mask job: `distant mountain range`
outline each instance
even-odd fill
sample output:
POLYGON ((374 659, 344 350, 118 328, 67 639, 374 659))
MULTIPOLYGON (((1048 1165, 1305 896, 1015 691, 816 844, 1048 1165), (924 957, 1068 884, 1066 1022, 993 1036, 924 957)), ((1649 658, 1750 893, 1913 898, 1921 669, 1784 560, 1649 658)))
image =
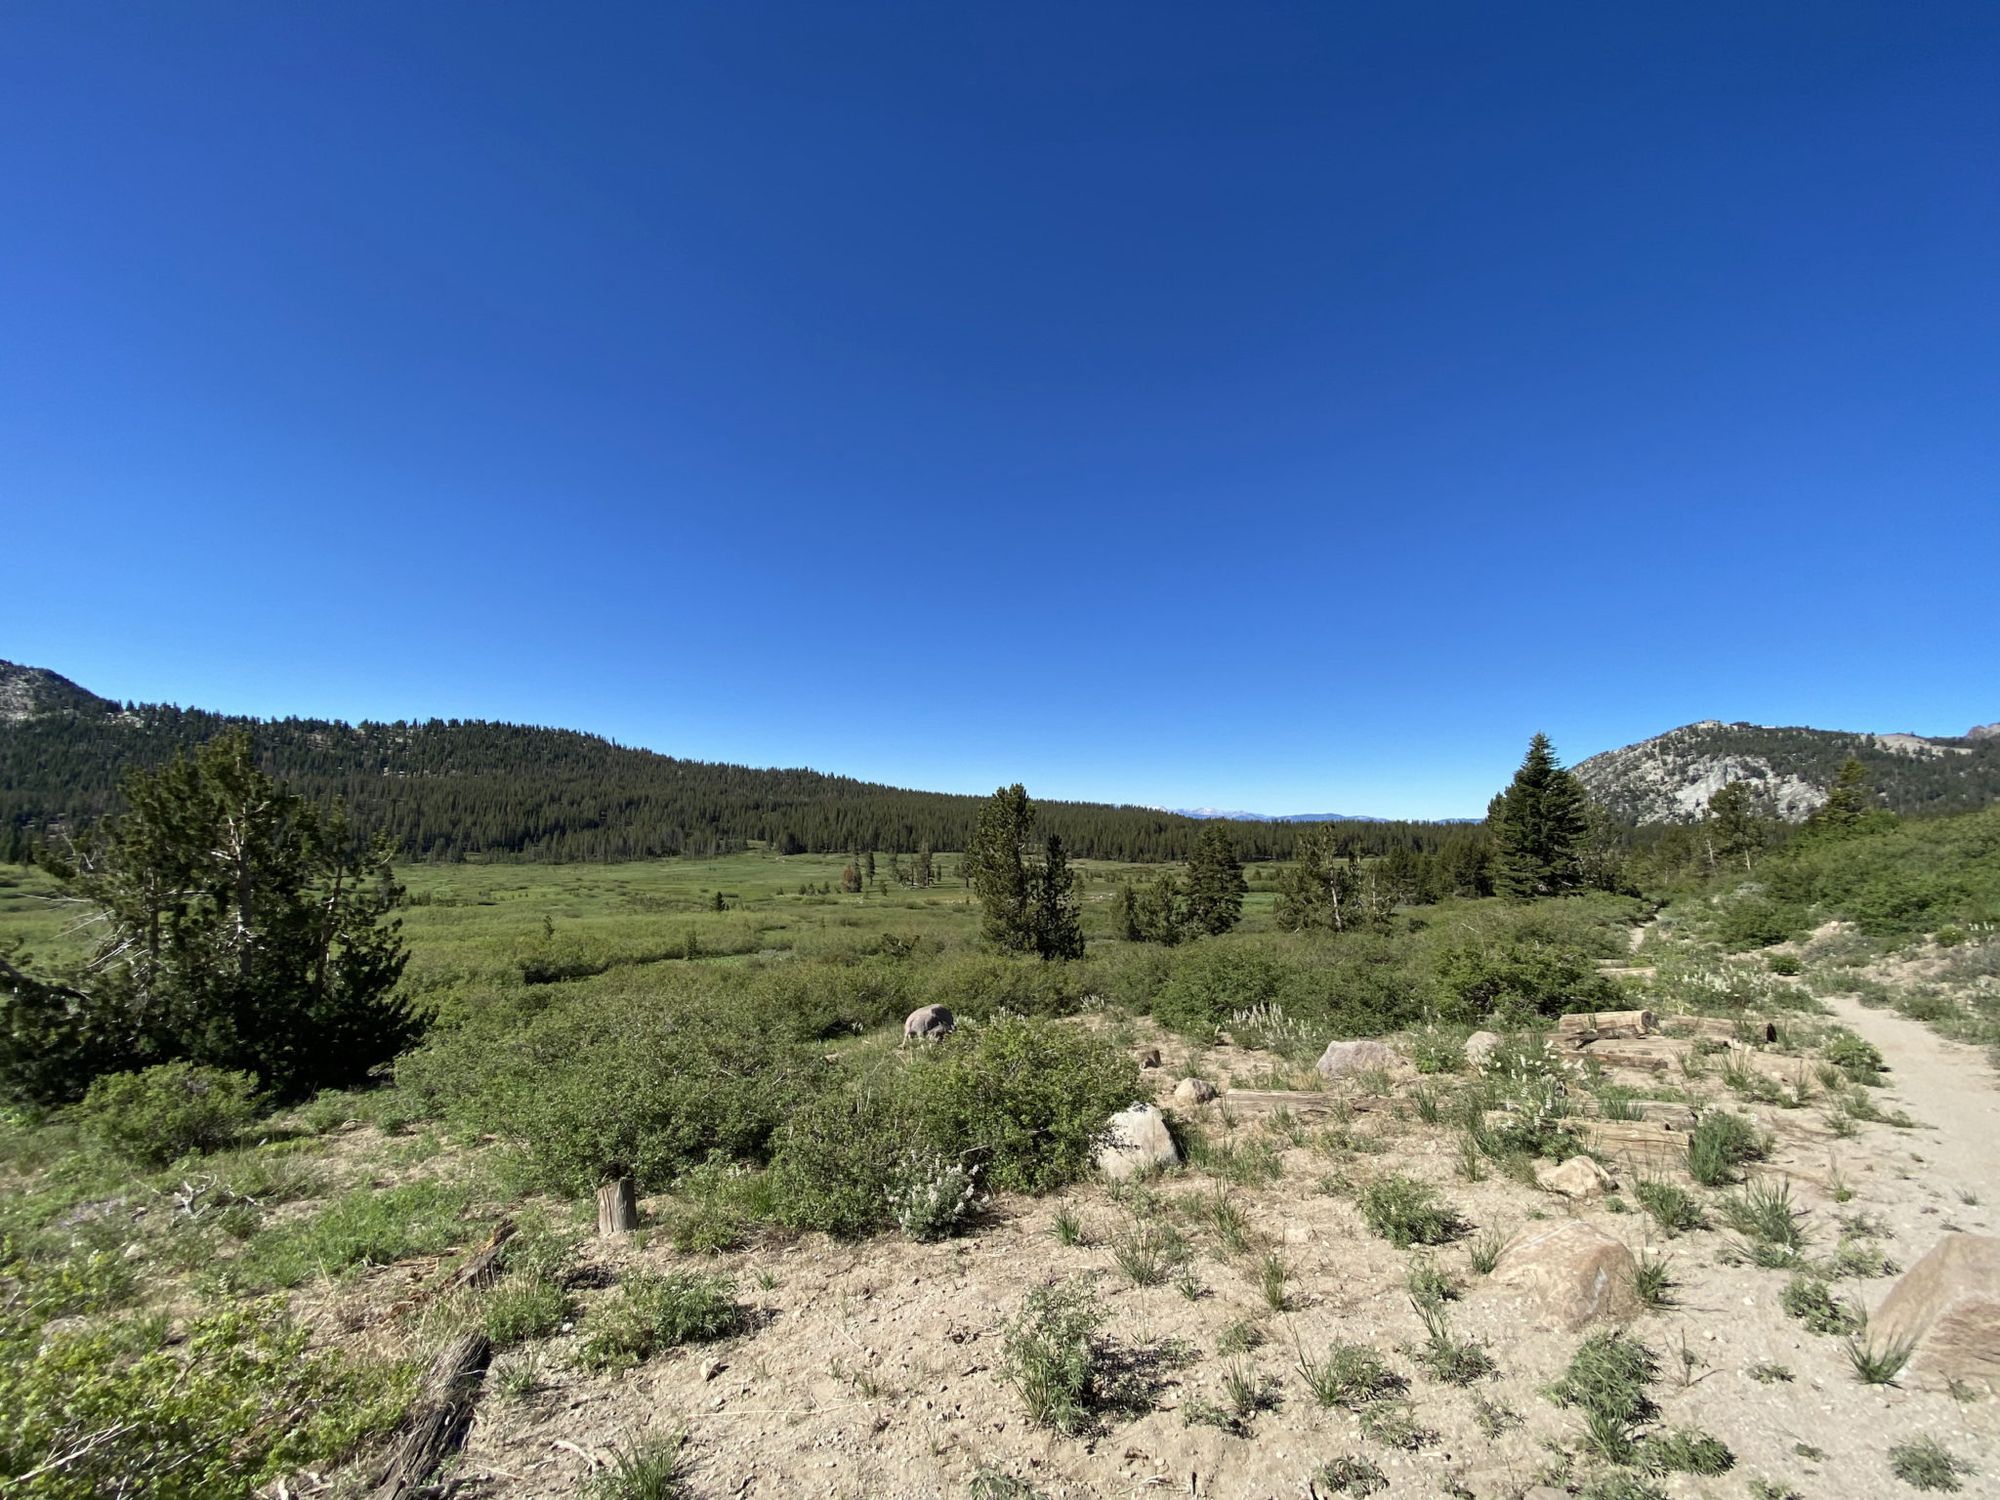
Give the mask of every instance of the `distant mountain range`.
POLYGON ((1978 726, 1962 737, 1925 737, 1907 733, 1868 733, 1708 721, 1687 725, 1641 742, 1588 757, 1573 768, 1591 795, 1616 817, 1636 824, 1698 821, 1711 795, 1732 780, 1748 782, 1771 815, 1798 822, 1823 802, 1842 764, 1851 755, 1861 761, 1883 806, 1911 814, 1966 811, 2000 800, 2000 734, 1993 725, 1978 726))

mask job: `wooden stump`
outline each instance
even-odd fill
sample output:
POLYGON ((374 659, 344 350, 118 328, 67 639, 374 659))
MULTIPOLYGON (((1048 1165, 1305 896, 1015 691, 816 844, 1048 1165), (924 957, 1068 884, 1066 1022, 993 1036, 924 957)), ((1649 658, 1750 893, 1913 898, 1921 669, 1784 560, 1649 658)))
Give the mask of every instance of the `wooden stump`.
POLYGON ((600 1187, 597 1194, 598 1235, 608 1237, 631 1233, 638 1227, 635 1186, 631 1178, 621 1177, 600 1187))
POLYGON ((491 1356, 491 1344, 483 1333, 473 1332, 461 1336, 441 1352, 426 1379, 423 1392, 407 1420, 404 1430, 382 1471, 370 1500, 405 1500, 423 1491, 442 1460, 463 1438, 491 1356))

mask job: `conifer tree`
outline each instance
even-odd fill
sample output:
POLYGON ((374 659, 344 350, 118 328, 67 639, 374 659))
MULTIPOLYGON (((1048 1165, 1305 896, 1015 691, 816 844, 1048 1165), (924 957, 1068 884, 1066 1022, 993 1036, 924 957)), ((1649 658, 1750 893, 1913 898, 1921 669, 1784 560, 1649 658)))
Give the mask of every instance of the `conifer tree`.
POLYGON ((1510 786, 1494 799, 1487 817, 1495 842, 1496 883, 1504 893, 1524 898, 1565 894, 1582 888, 1585 882, 1580 852, 1588 829, 1586 792, 1574 775, 1561 766, 1546 735, 1537 732, 1510 786))
POLYGON ((1046 840, 1042 862, 1033 877, 1030 916, 1035 950, 1044 961, 1082 958, 1085 948, 1073 878, 1060 835, 1050 834, 1046 840))
POLYGON ((984 936, 1006 951, 1024 952, 1037 947, 1031 903, 1031 882, 1025 854, 1037 813, 1021 783, 998 789, 981 810, 972 842, 962 857, 961 868, 982 905, 984 936))
POLYGON ((1244 896, 1247 889, 1240 864, 1226 830, 1213 824, 1202 831, 1186 864, 1185 893, 1186 919, 1192 926, 1213 936, 1230 930, 1240 921, 1244 896))
POLYGON ((1861 830, 1875 804, 1866 768, 1856 756, 1849 755, 1842 764, 1825 801, 1807 817, 1805 827, 1808 833, 1823 837, 1842 837, 1861 830))
POLYGON ((1768 823, 1758 813, 1753 791, 1749 783, 1741 779, 1730 781, 1711 796, 1706 807, 1705 828, 1712 854, 1711 864, 1718 860, 1741 863, 1746 874, 1752 869, 1756 855, 1762 851, 1768 842, 1768 823))
MULTIPOLYGON (((354 836, 340 806, 323 813, 259 770, 248 733, 236 729, 156 772, 134 772, 123 783, 128 808, 61 873, 72 893, 95 908, 105 939, 70 987, 57 987, 72 1025, 89 1033, 89 1055, 125 1068, 174 1059, 254 1072, 273 1093, 292 1098, 317 1087, 351 1084, 406 1045, 421 1028, 395 991, 407 958, 394 912, 403 900, 383 838, 366 844, 354 836)), ((16 1018, 0 1013, 0 1035, 19 1036, 16 1018)), ((71 1076, 62 1086, 79 1093, 89 1078, 71 1076)))
POLYGON ((933 883, 934 878, 933 855, 930 843, 926 840, 920 844, 917 850, 913 883, 917 888, 924 889, 929 888, 933 883))

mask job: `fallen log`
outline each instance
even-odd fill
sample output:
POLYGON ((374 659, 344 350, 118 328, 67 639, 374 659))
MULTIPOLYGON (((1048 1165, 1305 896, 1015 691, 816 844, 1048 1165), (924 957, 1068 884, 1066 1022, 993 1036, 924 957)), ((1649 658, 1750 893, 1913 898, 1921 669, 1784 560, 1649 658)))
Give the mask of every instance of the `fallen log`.
POLYGON ((1579 1122, 1586 1143, 1594 1153, 1629 1166, 1657 1169, 1685 1166, 1689 1134, 1653 1121, 1614 1121, 1587 1119, 1579 1122))
POLYGON ((440 1353, 425 1381, 423 1391, 406 1422, 404 1432, 381 1471, 369 1500, 408 1500, 423 1490, 443 1460, 463 1439, 491 1357, 491 1344, 484 1333, 472 1332, 461 1336, 440 1353))
POLYGON ((1623 1067, 1653 1072, 1667 1072, 1674 1062, 1670 1055, 1658 1052, 1619 1048, 1596 1044, 1583 1047, 1576 1055, 1606 1067, 1623 1067))
POLYGON ((483 1287, 491 1283, 501 1271, 506 1246, 517 1232, 513 1222, 503 1220, 493 1231, 486 1242, 455 1270, 438 1290, 443 1291, 483 1287))
POLYGON ((1344 1096, 1324 1091, 1254 1090, 1229 1089, 1220 1095, 1217 1102, 1226 1109, 1254 1114, 1270 1113, 1284 1108, 1300 1114, 1322 1114, 1345 1108, 1355 1113, 1378 1112, 1392 1106, 1392 1100, 1378 1096, 1344 1096))
POLYGON ((1560 1040, 1572 1045, 1601 1038, 1639 1038, 1653 1033, 1658 1029, 1653 1011, 1637 1010, 1565 1014, 1557 1018, 1557 1035, 1560 1040))

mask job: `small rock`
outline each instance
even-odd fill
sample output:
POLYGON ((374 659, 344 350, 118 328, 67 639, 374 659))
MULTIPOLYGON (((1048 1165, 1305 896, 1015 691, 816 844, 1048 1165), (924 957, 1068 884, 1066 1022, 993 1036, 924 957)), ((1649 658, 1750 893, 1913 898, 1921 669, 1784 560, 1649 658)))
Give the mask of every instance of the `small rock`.
POLYGON ((1180 1080, 1172 1096, 1177 1103, 1196 1105, 1206 1104, 1219 1096, 1215 1085, 1204 1079, 1191 1077, 1180 1080))
POLYGON ((1568 1159, 1557 1166, 1539 1166, 1536 1171, 1537 1182, 1543 1188, 1573 1199, 1593 1198, 1615 1189, 1618 1183, 1603 1167, 1591 1158, 1579 1155, 1568 1159))
POLYGON ((955 1029, 955 1016, 946 1006, 934 1004, 923 1006, 909 1014, 905 1023, 905 1040, 941 1040, 955 1029))
POLYGON ((1625 1321, 1642 1311, 1634 1283, 1637 1267, 1631 1252, 1622 1242, 1580 1219, 1559 1222, 1529 1225, 1503 1246, 1491 1279, 1497 1285, 1520 1289, 1548 1316, 1570 1331, 1600 1319, 1625 1321))
POLYGON ((1144 1069, 1153 1069, 1162 1066, 1162 1057, 1158 1048, 1147 1048, 1140 1054, 1139 1065, 1144 1069))
POLYGON ((1468 1036, 1464 1044, 1463 1054, 1467 1063, 1476 1068, 1484 1066, 1503 1040, 1498 1034, 1481 1029, 1468 1036))
POLYGON ((1133 1104, 1110 1118, 1104 1143, 1098 1149, 1095 1159, 1100 1170, 1110 1180, 1121 1181, 1150 1168, 1174 1165, 1181 1159, 1162 1112, 1154 1104, 1133 1104))
POLYGON ((712 1357, 703 1360, 699 1367, 700 1378, 705 1382, 713 1381, 726 1367, 720 1360, 712 1357))
POLYGON ((1387 1045, 1373 1040, 1334 1041, 1328 1045, 1317 1064, 1318 1071, 1328 1079, 1337 1079, 1368 1071, 1393 1069, 1400 1060, 1399 1055, 1387 1045))
POLYGON ((1868 1323, 1867 1340, 1876 1349, 1911 1344, 1910 1379, 1929 1389, 1945 1389, 1953 1382, 2000 1395, 2000 1237, 1951 1231, 1903 1274, 1868 1323))

